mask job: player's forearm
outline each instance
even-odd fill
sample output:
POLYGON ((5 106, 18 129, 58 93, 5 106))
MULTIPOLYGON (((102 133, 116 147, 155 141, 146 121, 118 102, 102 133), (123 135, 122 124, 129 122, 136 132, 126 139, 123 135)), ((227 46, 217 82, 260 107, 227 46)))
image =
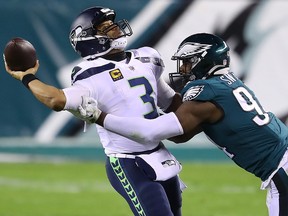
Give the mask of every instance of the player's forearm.
POLYGON ((175 112, 182 103, 182 99, 180 94, 178 93, 176 93, 173 98, 171 103, 167 110, 165 110, 166 113, 173 112, 175 112))
POLYGON ((142 118, 120 117, 109 114, 106 115, 102 125, 107 129, 123 136, 141 143, 159 142, 165 139, 183 134, 183 129, 174 113, 170 113, 151 120, 142 118))
POLYGON ((39 67, 39 62, 37 59, 35 66, 25 71, 12 71, 8 66, 4 58, 5 67, 6 71, 14 78, 22 82, 32 93, 39 101, 51 109, 55 110, 56 111, 60 111, 64 109, 66 101, 66 98, 64 93, 63 90, 58 89, 52 86, 46 84, 38 80, 36 76, 35 75, 39 67))
POLYGON ((194 137, 196 135, 203 131, 203 130, 200 126, 196 128, 195 129, 188 132, 187 131, 182 135, 169 138, 169 140, 174 142, 178 144, 187 142, 188 141, 194 137))
POLYGON ((54 111, 59 111, 63 110, 65 105, 66 99, 64 94, 62 90, 46 84, 38 80, 34 80, 30 82, 29 82, 28 86, 33 95, 42 103, 51 109, 56 110, 54 111))

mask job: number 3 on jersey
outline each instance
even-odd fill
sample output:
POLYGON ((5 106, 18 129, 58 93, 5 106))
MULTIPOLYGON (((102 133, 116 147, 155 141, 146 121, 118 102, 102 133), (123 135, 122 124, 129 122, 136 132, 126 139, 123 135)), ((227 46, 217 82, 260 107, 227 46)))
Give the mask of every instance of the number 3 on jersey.
POLYGON ((158 114, 154 100, 154 98, 150 95, 153 93, 153 89, 151 85, 148 80, 144 77, 139 77, 137 78, 136 78, 128 80, 130 87, 134 87, 136 86, 143 85, 145 89, 145 94, 144 94, 140 96, 141 100, 145 103, 150 103, 152 107, 152 111, 144 115, 144 118, 149 119, 153 119, 159 116, 158 115, 158 114))

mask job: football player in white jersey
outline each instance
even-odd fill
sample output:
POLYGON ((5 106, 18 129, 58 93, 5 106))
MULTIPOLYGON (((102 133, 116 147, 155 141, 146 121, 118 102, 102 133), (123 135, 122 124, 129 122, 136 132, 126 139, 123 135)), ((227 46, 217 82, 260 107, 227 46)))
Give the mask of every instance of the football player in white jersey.
MULTIPOLYGON (((121 116, 146 118, 150 120, 159 116, 158 110, 168 111, 175 110, 181 103, 181 98, 161 77, 164 67, 161 57, 157 51, 149 47, 144 47, 128 51, 124 51, 127 41, 126 36, 132 35, 132 31, 126 19, 114 22, 115 12, 109 8, 99 7, 92 7, 81 12, 72 25, 70 35, 70 42, 75 50, 85 60, 73 68, 71 76, 72 86, 61 89, 46 84, 37 79, 35 75, 39 66, 38 61, 35 67, 23 72, 12 71, 6 66, 6 70, 15 78, 21 81, 32 93, 37 99, 48 107, 56 111, 67 110, 78 116, 77 109, 81 105, 83 96, 90 96, 98 101, 98 105, 103 111, 121 116)), ((144 145, 136 142, 97 126, 99 137, 107 155, 106 166, 107 175, 111 184, 126 200, 135 215, 148 216, 180 216, 182 203, 181 188, 181 182, 178 175, 181 170, 181 166, 174 156, 169 152, 161 142, 151 142, 144 145)), ((171 136, 176 135, 172 132, 171 136)))

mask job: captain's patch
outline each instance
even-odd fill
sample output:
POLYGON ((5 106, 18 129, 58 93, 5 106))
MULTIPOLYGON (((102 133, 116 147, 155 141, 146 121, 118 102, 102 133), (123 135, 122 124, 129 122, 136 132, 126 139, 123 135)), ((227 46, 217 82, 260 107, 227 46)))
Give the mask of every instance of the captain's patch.
POLYGON ((113 80, 113 81, 117 81, 124 78, 123 77, 123 76, 120 70, 118 69, 116 69, 109 72, 109 73, 111 77, 113 80))
POLYGON ((204 87, 202 84, 201 86, 197 85, 199 86, 194 86, 188 89, 185 93, 183 97, 183 101, 190 101, 194 99, 203 91, 204 87))

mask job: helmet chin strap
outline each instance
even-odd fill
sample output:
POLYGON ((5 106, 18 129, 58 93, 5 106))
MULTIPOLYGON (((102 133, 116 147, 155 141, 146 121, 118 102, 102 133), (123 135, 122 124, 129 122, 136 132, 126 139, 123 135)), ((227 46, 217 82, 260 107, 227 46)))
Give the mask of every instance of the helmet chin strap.
POLYGON ((127 39, 126 37, 123 37, 116 39, 111 42, 111 48, 114 49, 119 49, 124 50, 127 45, 127 39))

